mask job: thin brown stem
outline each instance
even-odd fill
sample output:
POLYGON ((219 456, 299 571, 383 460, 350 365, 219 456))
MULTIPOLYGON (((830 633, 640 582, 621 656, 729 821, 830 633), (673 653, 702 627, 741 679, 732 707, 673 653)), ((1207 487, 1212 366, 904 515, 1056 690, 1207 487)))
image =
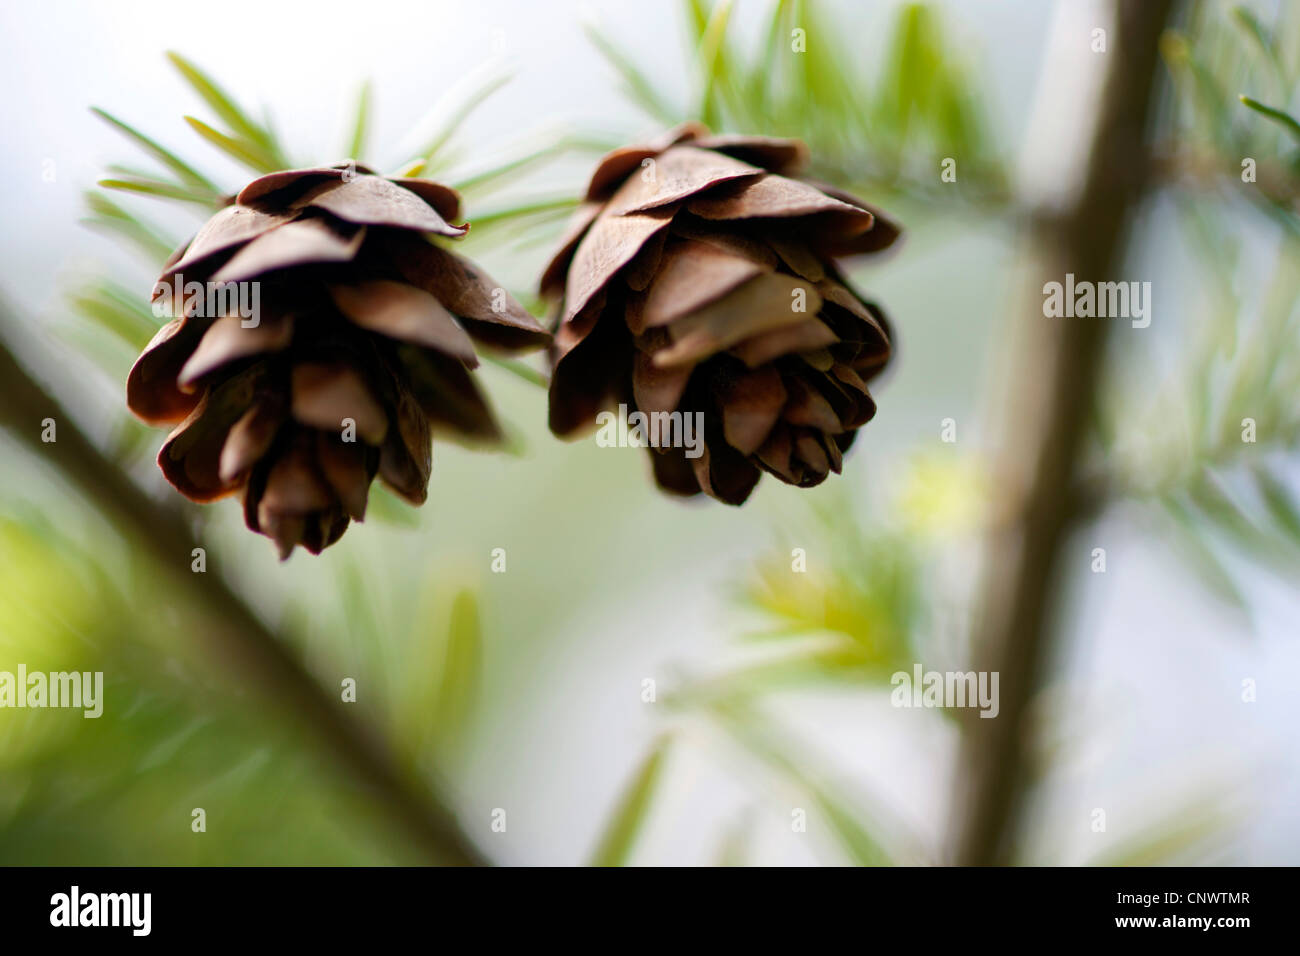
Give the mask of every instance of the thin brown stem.
POLYGON ((955 860, 963 864, 1000 864, 1014 860, 1029 774, 1024 752, 1032 695, 1040 683, 1055 628, 1066 542, 1083 502, 1072 494, 1113 320, 1048 318, 1043 314, 1043 282, 1063 280, 1067 272, 1092 282, 1119 278, 1128 225, 1147 184, 1146 126, 1158 67, 1157 42, 1172 8, 1172 0, 1118 0, 1110 48, 1099 67, 1106 71, 1080 184, 1067 208, 1037 218, 1031 239, 1037 255, 1029 288, 1010 346, 1017 383, 1008 401, 997 471, 1006 477, 1001 521, 986 544, 981 607, 974 636, 977 667, 1000 673, 1000 716, 966 721, 955 860))

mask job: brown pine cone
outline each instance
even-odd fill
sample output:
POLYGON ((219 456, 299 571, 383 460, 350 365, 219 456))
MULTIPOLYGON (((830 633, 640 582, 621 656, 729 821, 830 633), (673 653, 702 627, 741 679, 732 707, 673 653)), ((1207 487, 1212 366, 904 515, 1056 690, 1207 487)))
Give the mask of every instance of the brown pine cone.
POLYGON ((427 179, 382 179, 367 168, 342 165, 273 173, 249 184, 167 262, 154 295, 176 318, 161 329, 133 366, 127 381, 127 404, 138 417, 151 424, 176 424, 157 457, 167 479, 189 499, 203 503, 242 491, 247 526, 275 540, 283 559, 299 544, 318 554, 365 514, 369 485, 375 476, 414 505, 425 501, 431 465, 431 429, 442 428, 474 441, 501 437, 492 413, 469 371, 478 365, 473 342, 506 351, 543 346, 550 338, 534 318, 476 266, 438 245, 432 237, 459 238, 469 227, 454 225, 460 201, 455 191, 427 179), (190 289, 206 292, 209 283, 235 283, 228 301, 188 296, 190 289))
POLYGON ((593 175, 585 198, 540 283, 543 294, 559 299, 550 394, 550 429, 562 437, 595 423, 599 412, 621 402, 632 412, 695 414, 704 427, 704 448, 695 458, 683 447, 654 447, 651 454, 656 481, 664 490, 689 496, 701 491, 730 504, 744 503, 764 470, 801 488, 816 485, 841 468, 843 453, 876 410, 865 383, 885 366, 891 351, 888 322, 879 308, 853 291, 833 263, 836 257, 880 251, 897 239, 899 227, 853 196, 794 177, 808 151, 801 141, 713 134, 691 123, 642 146, 624 147, 605 156, 593 175))

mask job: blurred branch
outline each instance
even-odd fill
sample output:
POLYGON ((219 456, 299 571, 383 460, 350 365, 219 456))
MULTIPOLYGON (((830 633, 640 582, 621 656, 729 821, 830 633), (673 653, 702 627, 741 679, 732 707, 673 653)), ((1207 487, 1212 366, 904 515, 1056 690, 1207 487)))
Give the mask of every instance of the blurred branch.
POLYGON ((1007 475, 1003 522, 992 531, 986 547, 981 608, 974 637, 977 669, 1000 672, 1002 714, 995 720, 974 719, 974 710, 966 713, 963 785, 967 790, 954 801, 965 815, 958 822, 956 861, 963 864, 1004 864, 1014 855, 1017 821, 1028 780, 1022 745, 1028 728, 1029 703, 1048 655, 1060 587, 1058 571, 1070 531, 1079 514, 1079 502, 1069 490, 1078 467, 1101 372, 1110 321, 1049 320, 1043 315, 1041 285, 1044 276, 1061 277, 1070 272, 1092 281, 1114 276, 1122 260, 1128 224, 1145 188, 1146 163, 1141 157, 1159 59, 1158 41, 1172 7, 1170 0, 1117 0, 1114 33, 1123 42, 1099 61, 1107 74, 1096 116, 1079 118, 1090 125, 1082 183, 1067 208, 1039 220, 1033 242, 1039 253, 1034 286, 1020 312, 1010 355, 1018 376, 1007 406, 998 472, 1007 475))
POLYGON ((1152 176, 1158 182, 1182 182, 1199 187, 1206 188, 1220 184, 1244 186, 1249 189, 1257 189, 1268 202, 1300 212, 1300 180, 1282 161, 1275 159, 1262 159, 1257 163, 1255 182, 1244 185, 1241 180, 1241 157, 1207 151, 1184 149, 1167 148, 1155 150, 1152 161, 1152 176))
POLYGON ((78 428, 72 416, 25 371, 8 346, 17 326, 6 305, 0 307, 0 423, 41 460, 51 463, 128 539, 139 543, 153 560, 160 575, 159 585, 183 593, 207 621, 199 630, 212 644, 217 656, 266 693, 267 698, 342 765, 344 772, 366 786, 432 862, 455 865, 479 865, 484 862, 440 796, 397 768, 386 744, 370 729, 345 716, 341 704, 325 691, 248 605, 216 574, 194 574, 189 567, 192 549, 200 546, 183 512, 152 500, 78 428), (41 421, 51 417, 57 424, 57 441, 48 444, 40 441, 41 421))

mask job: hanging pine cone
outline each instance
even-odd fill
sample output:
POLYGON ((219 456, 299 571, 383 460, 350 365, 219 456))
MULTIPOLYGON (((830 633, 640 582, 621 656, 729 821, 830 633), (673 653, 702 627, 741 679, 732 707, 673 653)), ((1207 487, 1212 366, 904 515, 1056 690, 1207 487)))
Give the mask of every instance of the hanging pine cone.
POLYGON ((428 238, 462 236, 469 227, 452 225, 460 210, 456 192, 426 179, 382 179, 367 168, 341 165, 272 173, 249 184, 167 262, 154 293, 172 298, 176 318, 161 329, 136 362, 127 380, 127 405, 147 424, 178 424, 162 446, 157 462, 172 485, 193 501, 208 502, 242 490, 246 525, 274 540, 283 559, 300 543, 314 554, 340 538, 351 520, 364 518, 370 482, 376 477, 414 505, 425 501, 431 465, 431 429, 444 428, 473 441, 500 438, 496 421, 469 371, 478 365, 473 341, 507 351, 541 346, 550 338, 534 318, 478 268, 428 238), (239 283, 258 293, 256 320, 239 313, 233 295, 214 312, 183 293, 191 283, 239 283))
POLYGON ((801 488, 816 485, 841 468, 842 456, 876 408, 865 383, 884 367, 890 355, 890 332, 884 313, 851 289, 832 261, 837 257, 883 250, 900 232, 885 216, 850 195, 794 177, 808 152, 800 141, 715 134, 690 123, 646 145, 617 149, 599 162, 585 197, 540 284, 543 294, 559 299, 550 394, 550 427, 562 437, 595 423, 599 412, 620 403, 647 416, 665 413, 701 414, 704 427, 703 452, 692 458, 684 447, 654 447, 651 454, 656 482, 667 491, 690 496, 701 491, 730 504, 744 503, 764 470, 801 488))

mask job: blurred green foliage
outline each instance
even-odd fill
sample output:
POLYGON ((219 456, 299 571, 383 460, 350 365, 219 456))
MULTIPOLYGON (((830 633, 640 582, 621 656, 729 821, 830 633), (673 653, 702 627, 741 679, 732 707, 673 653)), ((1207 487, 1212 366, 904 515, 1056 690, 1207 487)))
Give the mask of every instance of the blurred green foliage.
POLYGON ((683 0, 694 80, 689 107, 665 102, 658 83, 598 28, 589 27, 589 36, 616 71, 630 100, 665 127, 693 117, 720 131, 794 137, 806 141, 812 149, 812 174, 843 187, 920 206, 941 200, 947 206, 955 197, 978 205, 999 204, 1008 198, 1006 176, 980 83, 940 15, 927 4, 905 3, 898 6, 876 76, 864 76, 861 51, 840 46, 845 35, 814 0, 775 0, 756 48, 746 50, 730 29, 732 0, 683 0), (941 184, 936 172, 944 158, 961 157, 962 174, 957 183, 941 184))
POLYGON ((1300 71, 1300 9, 1283 4, 1274 23, 1265 24, 1249 7, 1195 6, 1187 29, 1166 34, 1162 48, 1175 82, 1176 96, 1168 108, 1166 160, 1175 183, 1195 186, 1175 193, 1184 236, 1202 269, 1194 334, 1184 343, 1175 373, 1154 393, 1139 371, 1127 388, 1112 391, 1098 418, 1099 453, 1091 490, 1106 498, 1125 498, 1158 505, 1182 551, 1208 588, 1243 612, 1250 602, 1242 587, 1242 566, 1271 568, 1291 580, 1300 568, 1300 501, 1292 488, 1300 437, 1300 349, 1300 153, 1287 109, 1296 109, 1300 71), (1247 90, 1282 106, 1263 111, 1247 90), (1244 222, 1258 227, 1248 231, 1224 225, 1244 222))
POLYGON ((186 611, 152 594, 147 567, 105 569, 105 555, 91 551, 43 516, 28 512, 0 519, 0 670, 103 672, 105 715, 88 719, 81 710, 0 709, 0 860, 6 864, 69 865, 215 864, 235 860, 247 864, 373 864, 418 862, 360 789, 337 775, 300 736, 268 720, 265 710, 188 646, 169 637, 190 622, 186 611), (195 807, 206 811, 206 832, 193 831, 195 807))

